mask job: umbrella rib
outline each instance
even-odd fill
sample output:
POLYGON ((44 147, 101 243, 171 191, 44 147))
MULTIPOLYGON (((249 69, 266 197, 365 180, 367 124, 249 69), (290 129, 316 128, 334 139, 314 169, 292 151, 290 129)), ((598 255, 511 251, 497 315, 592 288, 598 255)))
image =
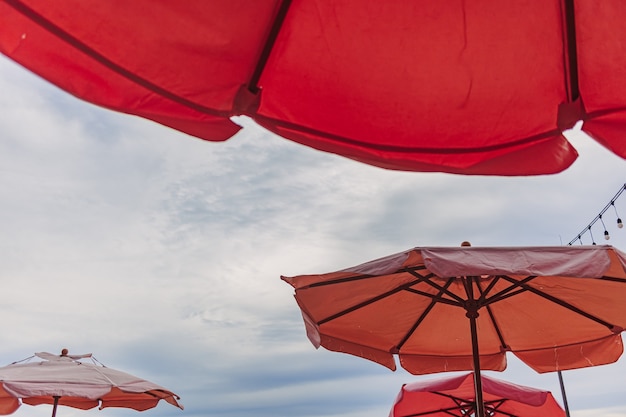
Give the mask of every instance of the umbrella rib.
POLYGON ((513 296, 529 290, 523 285, 538 277, 536 276, 530 276, 518 281, 511 278, 505 275, 497 275, 495 278, 485 291, 481 296, 479 300, 482 306, 486 306, 513 296), (510 286, 487 298, 488 291, 495 285, 495 280, 505 279, 510 282, 510 286))
MULTIPOLYGON (((537 275, 530 275, 525 278, 520 280, 516 280, 512 278, 507 275, 496 275, 494 280, 490 283, 485 292, 488 292, 497 282, 495 281, 503 279, 510 282, 511 284, 510 286, 499 291, 493 295, 486 301, 490 304, 501 299, 511 297, 509 295, 514 288, 519 288, 524 291, 527 289, 522 285, 531 281, 537 277, 537 275)), ((517 295, 517 292, 513 293, 517 295)))
MULTIPOLYGON (((478 287, 481 292, 480 305, 485 307, 489 316, 491 322, 495 330, 503 350, 508 350, 510 349, 504 338, 490 305, 494 303, 511 297, 526 291, 526 289, 522 288, 512 291, 518 285, 512 285, 491 297, 487 298, 486 295, 493 286, 491 285, 484 291, 485 297, 479 285, 478 287)), ((527 282, 537 277, 531 276, 522 281, 527 282)), ((502 278, 501 275, 495 278, 502 278)))
POLYGON ((471 401, 451 394, 447 394, 442 392, 437 391, 433 391, 432 394, 439 395, 448 398, 456 403, 458 407, 466 406, 467 404, 471 404, 471 401))
POLYGON ((172 101, 202 113, 225 118, 232 116, 230 111, 222 111, 210 108, 191 101, 155 84, 150 81, 123 67, 109 59, 58 26, 19 0, 5 0, 6 3, 11 6, 18 12, 38 25, 65 42, 101 64, 105 67, 117 74, 143 87, 172 101))
POLYGON ((518 289, 505 294, 500 293, 498 296, 493 296, 485 300, 485 302, 481 305, 485 306, 488 306, 495 303, 506 299, 527 291, 527 289, 520 288, 518 289))
MULTIPOLYGON (((560 299, 544 292, 538 290, 524 283, 521 282, 516 284, 527 290, 558 305, 559 305, 571 311, 589 319, 608 328, 611 332, 616 326, 575 306, 560 299)), ((506 280, 515 283, 513 279, 507 276, 501 276, 506 280)))
POLYGON ((436 391, 432 391, 431 394, 442 396, 447 398, 454 402, 457 406, 451 407, 441 408, 439 409, 410 414, 401 417, 416 417, 426 415, 442 412, 456 417, 468 415, 468 409, 471 410, 473 409, 474 402, 449 394, 444 393, 436 391), (460 413, 453 413, 457 409, 460 413))
MULTIPOLYGON (((440 294, 437 295, 437 301, 454 305, 463 306, 466 300, 451 292, 447 290, 450 284, 448 284, 444 287, 428 279, 434 276, 434 274, 430 274, 425 277, 426 278, 424 282, 434 288, 440 291, 440 294), (455 300, 446 299, 441 297, 444 293, 455 300), (458 304, 453 301, 457 300, 458 304)), ((436 298, 432 294, 424 293, 417 290, 408 288, 407 290, 423 295, 433 298, 436 298)), ((412 271, 406 271, 417 277, 421 277, 422 276, 412 271)), ((449 283, 455 278, 449 278, 449 283)))
POLYGON ((416 417, 428 415, 438 413, 445 413, 457 417, 465 415, 468 412, 464 411, 469 407, 471 407, 471 404, 463 404, 465 405, 460 405, 453 407, 441 408, 439 409, 409 414, 401 416, 404 417, 416 417), (452 413, 457 410, 461 413, 452 413))
POLYGON ((399 351, 423 321, 432 309, 436 304, 438 302, 444 299, 441 296, 453 282, 453 278, 449 278, 444 287, 442 287, 438 295, 433 297, 433 296, 429 294, 425 294, 432 297, 431 301, 421 314, 420 316, 409 330, 396 346, 397 351, 399 351))
POLYGON ((603 277, 596 278, 596 279, 604 281, 609 281, 613 282, 626 283, 626 279, 619 278, 607 276, 601 276, 603 277))
POLYGON ((442 303, 459 307, 463 307, 462 299, 458 302, 450 299, 441 297, 441 293, 436 295, 432 294, 412 288, 407 288, 406 291, 429 298, 433 299, 434 301, 442 303))
POLYGON ((384 293, 377 296, 361 302, 355 305, 345 309, 319 321, 317 324, 320 325, 333 320, 342 316, 349 313, 364 307, 368 305, 381 300, 394 294, 399 292, 428 278, 428 276, 426 276, 402 285, 384 293))
MULTIPOLYGON (((299 289, 321 287, 331 285, 366 279, 380 278, 380 275, 364 274, 359 275, 337 278, 336 279, 312 283, 299 289)), ((401 269, 395 272, 395 274, 407 272, 414 276, 420 280, 429 278, 435 275, 431 273, 424 276, 414 271, 427 269, 423 266, 417 266, 419 267, 405 268, 401 269)), ((414 285, 415 282, 410 284, 410 285, 414 285)))
POLYGON ((579 88, 578 69, 576 42, 576 34, 575 11, 574 0, 565 0, 564 3, 565 8, 564 12, 565 16, 565 32, 566 41, 565 50, 567 55, 566 60, 567 75, 569 79, 568 87, 567 90, 569 94, 569 100, 573 101, 579 98, 580 94, 579 88))
MULTIPOLYGON (((495 330, 499 340, 500 344, 503 349, 507 349, 507 345, 505 341, 499 325, 498 324, 491 308, 487 300, 486 296, 489 292, 496 284, 500 280, 501 276, 495 276, 494 278, 487 287, 484 292, 481 286, 479 281, 477 281, 477 287, 480 293, 480 296, 478 302, 480 306, 483 302, 489 316, 491 322, 495 330)), ((515 291, 512 293, 517 293, 520 291, 515 291)))
POLYGON ((479 303, 486 299, 486 294, 488 294, 495 285, 499 282, 500 276, 494 276, 494 277, 491 281, 483 291, 479 284, 479 282, 477 282, 478 287, 481 293, 481 294, 478 300, 479 303))
POLYGON ((503 335, 497 322, 490 306, 485 306, 491 322, 495 330, 499 340, 502 349, 507 350, 508 346, 505 341, 503 335))
POLYGON ((491 414, 492 415, 496 414, 496 413, 505 415, 511 417, 519 417, 515 414, 513 414, 505 411, 499 410, 499 406, 500 407, 509 399, 502 399, 498 400, 495 400, 485 404, 487 405, 488 404, 490 408, 491 414))
POLYGON ((266 65, 277 38, 285 19, 291 4, 291 0, 283 0, 274 19, 273 23, 260 55, 253 73, 248 84, 248 90, 254 94, 257 94, 260 90, 258 83, 259 83, 262 73, 266 65))

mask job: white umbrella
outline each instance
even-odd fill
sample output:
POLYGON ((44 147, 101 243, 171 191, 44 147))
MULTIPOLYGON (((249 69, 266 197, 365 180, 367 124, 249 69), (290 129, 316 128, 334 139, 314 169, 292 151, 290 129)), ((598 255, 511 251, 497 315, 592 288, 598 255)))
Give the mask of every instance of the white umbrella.
POLYGON ((156 384, 129 374, 109 368, 96 361, 91 354, 69 355, 65 348, 60 356, 44 352, 34 354, 43 361, 29 362, 33 357, 0 368, 0 415, 12 414, 23 403, 31 405, 53 404, 52 417, 56 415, 57 406, 62 405, 85 410, 99 406, 99 408, 114 407, 128 408, 142 411, 155 407, 161 399, 173 405, 183 409, 176 394, 156 384), (85 363, 78 360, 91 357, 93 363, 85 363))

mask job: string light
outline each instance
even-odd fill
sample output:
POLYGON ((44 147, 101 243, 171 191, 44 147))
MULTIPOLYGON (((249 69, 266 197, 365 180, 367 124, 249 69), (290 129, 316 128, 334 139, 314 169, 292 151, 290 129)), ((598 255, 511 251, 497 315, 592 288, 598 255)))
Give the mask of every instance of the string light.
POLYGON ((602 224, 604 231, 604 238, 605 240, 609 240, 610 238, 609 232, 607 230, 603 220, 602 219, 602 215, 599 215, 599 219, 602 224))
POLYGON ((582 237, 587 231, 591 237, 592 245, 596 245, 595 239, 594 239, 592 231, 592 226, 599 220, 603 226, 604 232, 604 240, 610 240, 610 235, 603 220, 603 214, 610 208, 608 207, 613 207, 616 217, 617 218, 616 223, 618 228, 623 228, 623 223, 617 211, 615 204, 615 202, 626 189, 626 182, 616 194, 610 201, 600 212, 578 235, 567 244, 571 245, 578 240, 582 246, 582 237))
POLYGON ((617 227, 619 228, 623 228, 623 224, 621 219, 619 215, 615 206, 614 201, 612 201, 611 204, 613 206, 615 213, 615 214, 617 218, 617 227))

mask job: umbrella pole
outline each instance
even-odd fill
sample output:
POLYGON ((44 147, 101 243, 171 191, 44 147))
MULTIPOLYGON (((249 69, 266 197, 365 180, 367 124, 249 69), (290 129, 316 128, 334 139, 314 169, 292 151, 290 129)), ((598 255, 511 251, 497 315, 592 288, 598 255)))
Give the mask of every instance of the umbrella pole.
POLYGON ((53 396, 54 400, 53 406, 52 417, 55 417, 59 399, 61 397, 57 396, 53 396))
POLYGON ((480 359, 479 355, 477 331, 476 320, 478 314, 476 310, 472 311, 468 310, 466 314, 470 321, 470 325, 472 346, 474 377, 476 408, 476 417, 485 417, 481 374, 480 359))
MULTIPOLYGON (((476 404, 476 417, 486 417, 483 396, 480 361, 477 328, 477 319, 479 315, 478 310, 479 306, 474 297, 473 284, 474 280, 478 279, 475 277, 466 277, 463 281, 467 296, 467 303, 465 304, 466 316, 470 322, 470 326, 472 350, 474 375, 475 396, 476 404)), ((463 246, 467 246, 464 241, 463 246)))
POLYGON ((560 370, 558 371, 557 371, 563 400, 565 413, 566 413, 566 417, 570 417, 570 415, 568 403, 565 390, 562 374, 560 370))

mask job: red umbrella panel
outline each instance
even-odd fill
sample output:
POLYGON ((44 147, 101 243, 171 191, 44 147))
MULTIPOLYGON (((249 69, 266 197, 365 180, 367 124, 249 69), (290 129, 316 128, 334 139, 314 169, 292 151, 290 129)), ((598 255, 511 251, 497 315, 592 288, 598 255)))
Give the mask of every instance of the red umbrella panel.
MULTIPOLYGON (((420 416, 433 417, 462 417, 476 415, 476 402, 474 380, 474 375, 470 373, 462 375, 404 384, 399 392, 389 413, 389 417, 416 417, 420 416)), ((494 417, 565 417, 566 413, 549 391, 519 385, 482 375, 482 382, 483 398, 487 415, 494 417)))
POLYGON ((626 85, 623 81, 623 69, 626 65, 626 6, 622 0, 551 0, 473 1, 443 0, 434 2, 361 0, 355 1, 274 0, 190 1, 143 0, 125 1, 70 0, 43 2, 35 0, 0 0, 0 52, 75 96, 107 108, 144 117, 202 139, 223 142, 241 129, 230 117, 244 114, 276 134, 310 147, 387 169, 497 175, 530 175, 563 171, 578 155, 561 133, 581 120, 584 131, 619 156, 626 157, 626 85))
POLYGON ((506 353, 511 352, 539 373, 614 363, 623 352, 621 333, 626 326, 626 310, 622 307, 626 294, 626 254, 610 246, 562 246, 558 247, 478 247, 436 248, 420 247, 337 272, 281 278, 295 288, 295 297, 302 312, 308 337, 315 346, 362 357, 396 370, 394 356, 398 356, 401 366, 414 375, 450 371, 474 370, 479 378, 481 369, 501 371, 506 368, 506 353))
POLYGON ((176 394, 158 385, 144 379, 110 368, 98 364, 91 354, 79 355, 69 355, 64 351, 61 356, 43 352, 34 354, 43 361, 29 361, 33 357, 0 368, 0 415, 12 414, 22 403, 32 405, 49 404, 53 405, 52 417, 56 414, 57 406, 61 405, 86 410, 97 407, 101 409, 109 407, 127 408, 142 411, 153 408, 162 400, 183 410, 176 394), (81 362, 81 358, 92 358, 93 363, 81 362))

